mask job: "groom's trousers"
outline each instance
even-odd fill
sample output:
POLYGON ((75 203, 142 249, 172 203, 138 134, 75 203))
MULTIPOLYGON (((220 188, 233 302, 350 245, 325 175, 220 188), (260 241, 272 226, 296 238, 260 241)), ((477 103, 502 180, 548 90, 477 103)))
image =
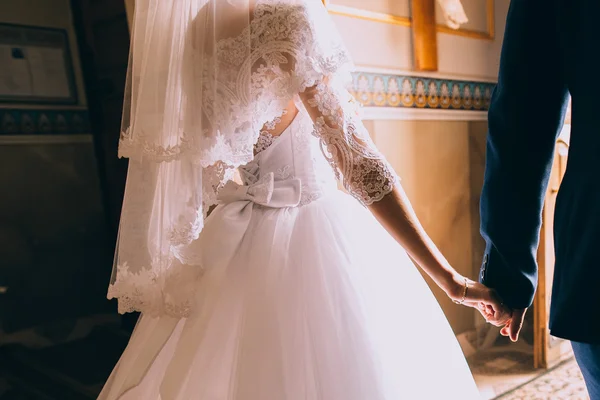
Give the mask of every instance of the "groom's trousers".
POLYGON ((576 359, 584 377, 591 400, 600 400, 600 345, 575 342, 571 342, 576 359))

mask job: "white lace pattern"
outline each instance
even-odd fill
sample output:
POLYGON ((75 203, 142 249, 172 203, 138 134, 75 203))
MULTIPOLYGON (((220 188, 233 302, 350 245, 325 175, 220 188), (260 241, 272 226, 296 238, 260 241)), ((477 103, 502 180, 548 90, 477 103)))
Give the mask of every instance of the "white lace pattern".
POLYGON ((322 82, 308 89, 301 95, 315 123, 315 135, 320 138, 324 154, 349 193, 366 206, 380 200, 386 195, 391 192, 398 181, 397 175, 381 153, 377 150, 361 120, 357 103, 347 90, 333 82, 322 82))
MULTIPOLYGON (((323 14, 322 5, 309 1, 269 0, 257 0, 250 25, 239 36, 220 40, 215 58, 203 65, 203 73, 208 75, 216 68, 219 72, 217 79, 204 79, 203 98, 203 111, 213 128, 217 127, 221 135, 209 138, 201 132, 194 136, 181 131, 179 144, 166 146, 147 141, 141 134, 133 138, 128 131, 122 132, 119 147, 119 156, 164 162, 176 160, 185 157, 191 158, 207 169, 219 162, 234 168, 251 161, 262 127, 276 124, 285 112, 286 106, 294 95, 319 82, 323 76, 345 74, 350 79, 348 73, 353 66, 348 53, 337 33, 328 29, 329 21, 322 22, 323 14), (248 41, 252 50, 250 54, 245 51, 248 41)), ((210 195, 204 200, 205 208, 214 204, 209 201, 216 198, 217 192, 210 192, 225 184, 226 174, 206 178, 203 192, 210 195)))

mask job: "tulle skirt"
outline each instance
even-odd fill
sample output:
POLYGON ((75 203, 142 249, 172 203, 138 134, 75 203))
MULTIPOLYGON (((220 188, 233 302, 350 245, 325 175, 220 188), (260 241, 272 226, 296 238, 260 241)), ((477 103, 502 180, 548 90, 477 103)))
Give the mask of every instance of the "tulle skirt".
POLYGON ((278 209, 266 208, 249 203, 244 210, 251 215, 241 229, 228 205, 217 208, 207 221, 206 227, 195 245, 218 254, 229 252, 224 258, 215 255, 215 266, 207 269, 197 285, 196 310, 186 319, 141 317, 128 345, 98 399, 191 400, 436 400, 440 399, 474 400, 480 397, 455 336, 429 288, 405 252, 364 208, 346 194, 336 192, 302 207, 278 209), (221 228, 228 225, 234 241, 225 243, 221 228))

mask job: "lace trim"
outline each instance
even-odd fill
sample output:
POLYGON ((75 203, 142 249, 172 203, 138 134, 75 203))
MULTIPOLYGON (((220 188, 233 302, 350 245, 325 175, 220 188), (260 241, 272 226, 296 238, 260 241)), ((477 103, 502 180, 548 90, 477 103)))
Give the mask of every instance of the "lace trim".
POLYGON ((129 265, 125 263, 118 265, 118 278, 109 286, 107 299, 118 299, 118 312, 122 314, 132 312, 141 311, 146 315, 154 317, 166 315, 178 318, 184 318, 190 316, 196 283, 202 274, 202 269, 190 266, 174 261, 168 271, 159 274, 148 268, 143 269, 137 273, 131 272, 129 265))
POLYGON ((265 125, 265 129, 261 131, 258 139, 254 147, 254 154, 257 155, 265 150, 270 147, 273 143, 279 136, 274 136, 269 132, 274 131, 276 127, 281 121, 283 116, 289 114, 287 109, 280 113, 282 114, 266 124, 265 125))
POLYGON ((310 190, 311 188, 307 185, 303 185, 302 187, 301 198, 299 205, 300 206, 304 206, 309 204, 317 200, 323 196, 323 192, 321 191, 310 190))
POLYGON ((376 148, 360 119, 356 102, 346 90, 322 82, 309 90, 304 95, 309 108, 314 110, 312 114, 315 124, 314 133, 320 140, 323 153, 348 192, 366 206, 378 201, 391 192, 399 180, 394 170, 376 148))

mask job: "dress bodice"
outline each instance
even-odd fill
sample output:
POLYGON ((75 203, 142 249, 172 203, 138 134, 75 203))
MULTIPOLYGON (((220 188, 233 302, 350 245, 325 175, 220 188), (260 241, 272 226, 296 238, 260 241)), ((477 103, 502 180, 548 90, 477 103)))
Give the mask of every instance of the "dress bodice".
POLYGON ((257 153, 253 161, 239 168, 240 175, 243 185, 251 185, 259 181, 267 175, 272 173, 275 182, 295 179, 300 181, 300 205, 308 204, 328 192, 337 189, 337 183, 335 176, 321 150, 318 138, 313 135, 314 125, 312 120, 305 110, 300 110, 289 126, 279 136, 273 136, 266 130, 262 131, 255 148, 257 153))

